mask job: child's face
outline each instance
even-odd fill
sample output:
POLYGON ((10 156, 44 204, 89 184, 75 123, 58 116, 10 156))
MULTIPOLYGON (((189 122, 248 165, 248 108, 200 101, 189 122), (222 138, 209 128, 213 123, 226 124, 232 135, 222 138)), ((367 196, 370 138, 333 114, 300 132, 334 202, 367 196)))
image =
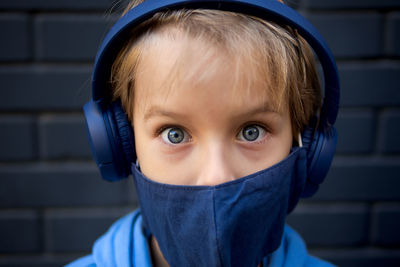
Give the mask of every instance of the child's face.
POLYGON ((215 185, 242 177, 271 166, 282 160, 289 154, 293 139, 289 111, 286 105, 278 112, 272 108, 271 100, 261 82, 254 78, 249 84, 246 79, 253 73, 251 68, 244 62, 240 64, 241 79, 235 81, 235 68, 230 59, 221 49, 211 47, 208 43, 193 39, 185 40, 160 37, 147 48, 137 68, 135 87, 135 95, 133 121, 137 155, 142 172, 149 178, 162 183, 185 185, 215 185), (178 65, 179 72, 171 71, 178 65))

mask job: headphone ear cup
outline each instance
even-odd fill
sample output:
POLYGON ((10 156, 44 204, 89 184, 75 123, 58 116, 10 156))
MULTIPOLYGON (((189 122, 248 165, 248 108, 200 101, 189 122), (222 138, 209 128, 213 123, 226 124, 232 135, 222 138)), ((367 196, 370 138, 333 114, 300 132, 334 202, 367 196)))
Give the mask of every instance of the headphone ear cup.
MULTIPOLYGON (((125 158, 125 169, 130 170, 130 164, 136 161, 136 156, 134 138, 134 133, 130 122, 125 112, 122 107, 120 100, 112 102, 112 108, 116 126, 119 138, 119 142, 125 158)), ((129 172, 130 175, 130 171, 127 172, 129 172)))
POLYGON ((318 128, 316 129, 309 125, 303 132, 302 139, 303 145, 307 150, 307 179, 301 197, 311 197, 318 190, 319 186, 324 180, 330 167, 332 161, 336 150, 337 138, 337 134, 336 130, 332 125, 324 128, 318 128))
POLYGON ((133 132, 119 101, 108 106, 96 101, 91 100, 83 106, 86 123, 89 142, 94 159, 99 168, 102 178, 108 181, 117 181, 126 178, 130 173, 130 164, 134 159, 135 151, 133 143, 133 132))

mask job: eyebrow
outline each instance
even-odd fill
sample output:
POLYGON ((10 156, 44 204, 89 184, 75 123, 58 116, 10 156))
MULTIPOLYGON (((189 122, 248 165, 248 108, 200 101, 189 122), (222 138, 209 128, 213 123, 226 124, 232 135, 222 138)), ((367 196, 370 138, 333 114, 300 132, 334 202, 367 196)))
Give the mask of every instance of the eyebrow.
POLYGON ((184 117, 184 114, 179 113, 171 111, 166 110, 158 106, 152 106, 146 113, 144 116, 144 119, 147 120, 151 117, 158 116, 169 117, 173 118, 174 117, 184 117))
POLYGON ((269 113, 280 114, 276 109, 272 108, 270 104, 267 102, 259 106, 249 110, 243 113, 238 114, 237 117, 247 117, 258 114, 263 113, 269 113))
MULTIPOLYGON (((176 112, 168 110, 165 109, 157 105, 150 107, 148 111, 144 114, 144 119, 147 120, 152 117, 156 116, 160 116, 174 118, 182 118, 187 117, 185 113, 176 112)), ((253 116, 257 114, 264 113, 273 113, 279 115, 280 115, 280 112, 273 108, 272 109, 271 105, 267 102, 261 105, 244 112, 239 112, 233 117, 240 118, 241 118, 253 116)))

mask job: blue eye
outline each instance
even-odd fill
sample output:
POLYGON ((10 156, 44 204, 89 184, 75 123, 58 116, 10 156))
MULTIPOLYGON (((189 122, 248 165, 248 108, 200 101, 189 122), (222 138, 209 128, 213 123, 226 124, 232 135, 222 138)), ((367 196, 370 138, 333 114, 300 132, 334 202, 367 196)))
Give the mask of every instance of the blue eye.
POLYGON ((179 144, 183 142, 187 142, 189 140, 189 136, 187 133, 187 132, 180 128, 174 127, 170 127, 172 128, 167 128, 162 131, 161 136, 164 142, 174 144, 179 144))
POLYGON ((263 127, 256 125, 248 125, 241 130, 238 135, 239 140, 243 141, 252 142, 256 141, 264 137, 265 133, 265 129, 263 127))

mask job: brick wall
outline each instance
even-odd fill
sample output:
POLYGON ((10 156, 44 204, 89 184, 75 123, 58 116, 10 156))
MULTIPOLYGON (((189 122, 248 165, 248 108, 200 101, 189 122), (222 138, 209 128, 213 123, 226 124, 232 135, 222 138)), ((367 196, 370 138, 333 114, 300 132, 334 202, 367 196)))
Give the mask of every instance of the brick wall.
MULTIPOLYGON (((18 0, 1 0, 0 5, 0 82, 0 266, 58 266, 90 251, 92 243, 114 220, 138 206, 131 180, 112 184, 101 180, 97 169, 92 160, 87 142, 81 107, 90 97, 90 75, 96 48, 117 15, 110 11, 115 4, 113 0, 18 0)), ((399 88, 400 64, 400 2, 396 0, 308 0, 292 1, 294 6, 313 22, 325 37, 338 60, 342 87, 341 109, 337 124, 339 135, 338 152, 327 179, 315 197, 302 201, 293 214, 289 216, 288 222, 301 233, 313 253, 342 266, 400 266, 400 260, 400 140, 400 92, 399 88)))

